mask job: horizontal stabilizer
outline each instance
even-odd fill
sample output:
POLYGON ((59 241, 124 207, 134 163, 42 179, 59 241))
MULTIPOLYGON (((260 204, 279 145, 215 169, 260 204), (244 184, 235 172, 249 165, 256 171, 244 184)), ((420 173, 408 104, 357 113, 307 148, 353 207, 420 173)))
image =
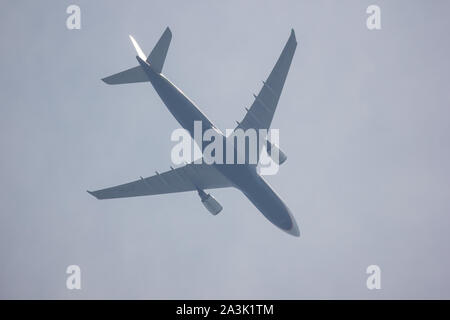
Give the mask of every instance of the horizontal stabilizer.
MULTIPOLYGON (((155 72, 161 73, 172 37, 172 34, 169 28, 167 27, 148 57, 146 58, 141 48, 135 39, 130 35, 131 41, 138 55, 141 59, 146 61, 155 72)), ((149 80, 145 72, 140 65, 113 75, 107 77, 102 79, 105 83, 113 85, 118 84, 132 83, 145 82, 149 81, 149 80)))
POLYGON ((116 84, 135 83, 142 82, 146 82, 150 80, 148 78, 141 66, 137 66, 132 68, 113 75, 107 77, 102 79, 105 83, 113 85, 116 84))

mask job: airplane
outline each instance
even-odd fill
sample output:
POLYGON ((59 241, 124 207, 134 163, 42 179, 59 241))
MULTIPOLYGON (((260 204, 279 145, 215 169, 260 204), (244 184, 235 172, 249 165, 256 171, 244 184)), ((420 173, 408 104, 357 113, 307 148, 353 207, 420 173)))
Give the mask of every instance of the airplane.
MULTIPOLYGON (((294 217, 289 209, 278 195, 258 172, 256 164, 224 164, 215 163, 211 164, 191 162, 175 169, 171 166, 169 171, 158 173, 152 176, 116 186, 87 192, 98 199, 109 199, 175 193, 180 192, 197 191, 202 203, 211 214, 216 215, 223 209, 220 203, 210 194, 205 192, 206 189, 213 189, 233 187, 241 191, 270 222, 290 235, 300 237, 300 232, 294 217)), ((126 70, 102 79, 106 84, 113 85, 131 83, 150 82, 168 109, 183 128, 189 132, 190 136, 194 139, 194 121, 201 121, 203 130, 214 129, 220 133, 224 141, 227 139, 206 115, 184 93, 161 73, 172 37, 172 31, 167 27, 150 54, 146 57, 136 40, 130 36, 133 45, 137 53, 138 66, 126 70)), ((250 129, 269 129, 296 49, 297 43, 293 28, 276 64, 260 90, 258 95, 254 95, 255 99, 242 120, 235 129, 245 130, 250 129)), ((288 159, 281 150, 277 149, 279 153, 279 165, 288 159)), ((267 140, 267 151, 279 148, 267 140)))

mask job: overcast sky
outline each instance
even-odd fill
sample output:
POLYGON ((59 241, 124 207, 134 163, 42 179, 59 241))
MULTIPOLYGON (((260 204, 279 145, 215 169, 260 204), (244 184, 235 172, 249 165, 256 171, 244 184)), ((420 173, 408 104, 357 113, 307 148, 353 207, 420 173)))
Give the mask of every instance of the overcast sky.
POLYGON ((450 2, 440 1, 202 1, 2 1, 0 6, 1 62, 0 171, 0 298, 56 298, 60 299, 101 298, 211 298, 297 299, 306 298, 450 298, 450 239, 449 58, 450 2), (280 146, 289 157, 277 175, 266 178, 292 210, 303 235, 297 239, 272 226, 241 192, 231 188, 211 191, 225 209, 217 216, 209 215, 195 192, 148 197, 99 201, 84 191, 123 183, 170 168, 171 132, 179 126, 148 83, 117 86, 104 85, 100 78, 136 65, 136 54, 127 36, 132 33, 147 54, 168 25, 174 33, 163 72, 178 86, 224 131, 241 118, 278 58, 292 28, 296 31, 298 47, 271 127, 280 129, 280 146), (366 8, 371 4, 380 5, 382 30, 369 31, 366 26, 366 8), (81 266, 82 290, 66 289, 66 267, 73 264, 81 266), (81 30, 66 29, 66 7, 73 3, 81 7, 81 30), (381 267, 381 290, 366 289, 366 268, 373 263, 381 267))

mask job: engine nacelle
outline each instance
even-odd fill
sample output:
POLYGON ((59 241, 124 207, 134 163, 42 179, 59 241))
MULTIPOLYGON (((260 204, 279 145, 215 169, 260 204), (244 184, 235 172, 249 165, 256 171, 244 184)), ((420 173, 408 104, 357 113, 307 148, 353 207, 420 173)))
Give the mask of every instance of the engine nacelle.
POLYGON ((203 190, 199 189, 198 192, 199 195, 202 203, 205 207, 211 214, 216 215, 221 212, 223 208, 220 204, 212 195, 208 194, 206 194, 203 190))
POLYGON ((271 141, 267 141, 267 152, 274 162, 278 164, 279 165, 283 164, 287 159, 287 157, 283 151, 275 144, 270 142, 271 141), (278 157, 275 156, 278 154, 278 157))

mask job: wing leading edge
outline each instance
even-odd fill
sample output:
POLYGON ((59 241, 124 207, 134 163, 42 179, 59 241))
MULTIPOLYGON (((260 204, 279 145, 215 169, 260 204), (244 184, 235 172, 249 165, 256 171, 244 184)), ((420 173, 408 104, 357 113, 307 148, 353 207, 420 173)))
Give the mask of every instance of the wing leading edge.
POLYGON ((252 105, 248 110, 246 107, 247 113, 242 121, 238 125, 235 129, 243 129, 244 131, 250 128, 257 129, 269 129, 287 76, 297 45, 295 34, 292 28, 290 36, 280 56, 266 81, 263 81, 263 86, 258 95, 254 95, 255 99, 252 105))
POLYGON ((227 179, 211 165, 204 164, 191 164, 193 163, 161 173, 156 172, 156 175, 131 182, 116 186, 95 191, 87 191, 92 195, 98 199, 106 199, 132 197, 192 191, 199 189, 207 189, 231 187, 231 182, 227 179))

